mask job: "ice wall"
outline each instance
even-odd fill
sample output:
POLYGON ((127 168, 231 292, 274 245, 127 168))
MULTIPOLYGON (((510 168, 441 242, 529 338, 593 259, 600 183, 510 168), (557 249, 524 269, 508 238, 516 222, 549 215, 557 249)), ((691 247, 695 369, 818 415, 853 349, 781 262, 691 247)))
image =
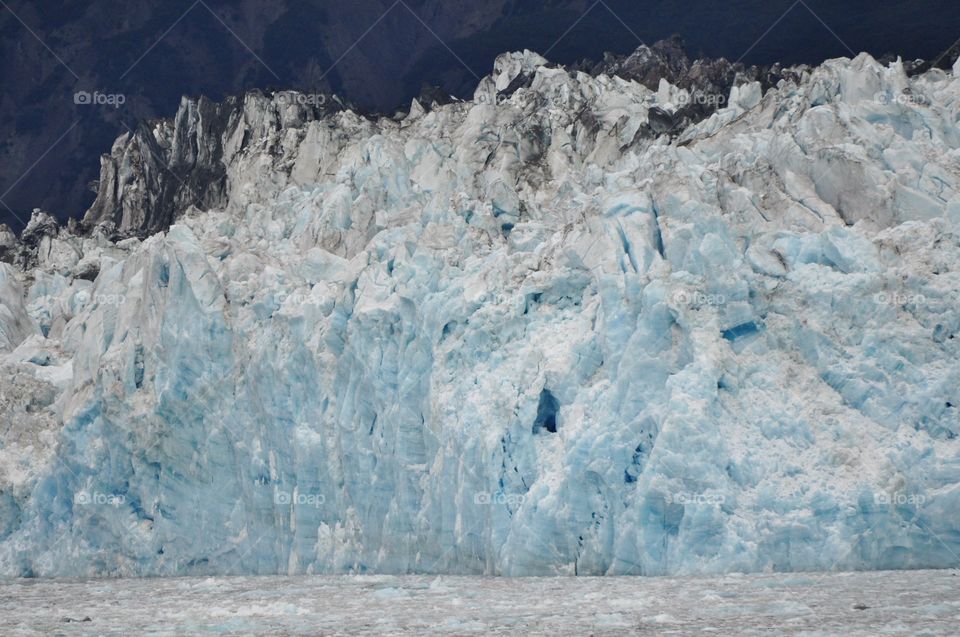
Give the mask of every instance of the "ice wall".
POLYGON ((721 111, 671 139, 648 134, 651 107, 667 112, 687 97, 676 86, 654 91, 618 78, 571 73, 529 53, 502 56, 471 102, 412 109, 404 119, 367 120, 348 111, 305 122, 290 99, 248 96, 241 121, 219 140, 229 157, 224 208, 186 216, 166 232, 113 244, 101 235, 48 237, 35 269, 0 268, 0 570, 5 575, 141 575, 332 572, 539 574, 673 574, 957 566, 960 562, 960 297, 960 69, 908 78, 898 63, 885 68, 867 56, 831 61, 762 95, 758 84, 738 85, 721 111))

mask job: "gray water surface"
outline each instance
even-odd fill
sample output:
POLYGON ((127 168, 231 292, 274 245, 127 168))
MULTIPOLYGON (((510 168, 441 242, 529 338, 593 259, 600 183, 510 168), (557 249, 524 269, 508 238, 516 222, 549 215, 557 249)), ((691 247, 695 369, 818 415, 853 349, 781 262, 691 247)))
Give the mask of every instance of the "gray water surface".
POLYGON ((956 570, 816 574, 812 573, 725 576, 709 578, 509 578, 393 576, 339 576, 188 578, 112 580, 10 580, 0 583, 0 634, 10 637, 26 635, 417 635, 429 634, 592 635, 784 634, 795 635, 960 635, 960 576, 956 570))

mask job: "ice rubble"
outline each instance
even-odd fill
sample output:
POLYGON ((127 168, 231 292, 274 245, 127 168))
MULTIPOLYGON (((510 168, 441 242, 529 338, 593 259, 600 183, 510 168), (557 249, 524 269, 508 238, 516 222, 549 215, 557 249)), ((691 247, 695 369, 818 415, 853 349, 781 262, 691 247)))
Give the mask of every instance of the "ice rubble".
MULTIPOLYGON (((540 574, 678 574, 740 571, 935 567, 960 564, 960 310, 960 68, 908 78, 899 62, 885 68, 866 55, 830 61, 763 94, 758 83, 734 87, 726 107, 672 139, 644 134, 649 109, 686 100, 675 86, 654 91, 622 78, 571 73, 527 52, 501 56, 471 102, 413 107, 404 119, 367 119, 347 110, 305 122, 295 101, 248 95, 241 124, 227 134, 224 206, 182 218, 166 232, 114 244, 100 235, 43 234, 35 269, 0 264, 0 572, 6 575, 140 575, 333 572, 540 574)), ((180 116, 204 117, 187 99, 180 116)))

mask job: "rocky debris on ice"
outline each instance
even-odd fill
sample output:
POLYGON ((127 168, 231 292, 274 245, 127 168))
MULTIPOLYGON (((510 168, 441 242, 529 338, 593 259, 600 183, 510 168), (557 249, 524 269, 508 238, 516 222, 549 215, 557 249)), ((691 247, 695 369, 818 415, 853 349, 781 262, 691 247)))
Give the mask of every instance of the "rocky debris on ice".
MULTIPOLYGON (((269 95, 254 91, 242 99, 230 98, 219 104, 205 98, 183 99, 175 119, 146 123, 117 139, 110 153, 101 159, 101 176, 96 185, 98 196, 82 221, 87 229, 98 227, 111 238, 145 237, 167 228, 190 209, 222 208, 226 201, 228 168, 251 140, 274 139, 273 144, 302 133, 307 122, 327 118, 345 107, 337 96, 307 96, 285 90, 269 95)), ((724 106, 732 88, 758 80, 764 90, 787 78, 798 81, 806 66, 783 70, 780 66, 748 67, 722 59, 688 60, 681 40, 676 37, 638 48, 631 56, 605 55, 601 62, 584 62, 566 71, 573 75, 584 71, 595 77, 616 78, 636 82, 658 92, 658 100, 648 110, 647 121, 640 126, 640 135, 651 138, 664 133, 677 134, 724 106)), ((521 88, 529 88, 538 70, 549 62, 534 52, 527 51, 502 55, 496 60, 492 76, 487 80, 493 88, 482 90, 480 98, 501 104, 521 88)), ((455 101, 436 89, 425 89, 412 104, 407 118, 412 120, 431 109, 455 101)))

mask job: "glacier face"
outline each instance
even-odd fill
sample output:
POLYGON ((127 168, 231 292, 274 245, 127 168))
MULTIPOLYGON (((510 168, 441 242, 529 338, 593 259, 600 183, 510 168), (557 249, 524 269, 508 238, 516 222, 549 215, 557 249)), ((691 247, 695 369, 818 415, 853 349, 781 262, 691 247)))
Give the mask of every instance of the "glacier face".
MULTIPOLYGON (((619 78, 570 73, 526 52, 501 56, 470 102, 425 108, 416 102, 404 118, 366 119, 345 109, 311 121, 288 95, 246 96, 239 125, 217 130, 226 165, 222 207, 185 215, 164 233, 113 243, 100 234, 45 233, 38 241, 36 266, 22 270, 0 263, 0 572, 7 576, 280 573, 692 574, 737 571, 935 567, 960 564, 960 297, 960 67, 909 78, 900 64, 882 66, 866 55, 827 62, 762 94, 758 83, 737 85, 722 109, 673 138, 644 136, 652 107, 668 114, 692 97, 665 82, 655 91, 619 78)), ((185 100, 180 113, 204 131, 203 110, 185 100)))

